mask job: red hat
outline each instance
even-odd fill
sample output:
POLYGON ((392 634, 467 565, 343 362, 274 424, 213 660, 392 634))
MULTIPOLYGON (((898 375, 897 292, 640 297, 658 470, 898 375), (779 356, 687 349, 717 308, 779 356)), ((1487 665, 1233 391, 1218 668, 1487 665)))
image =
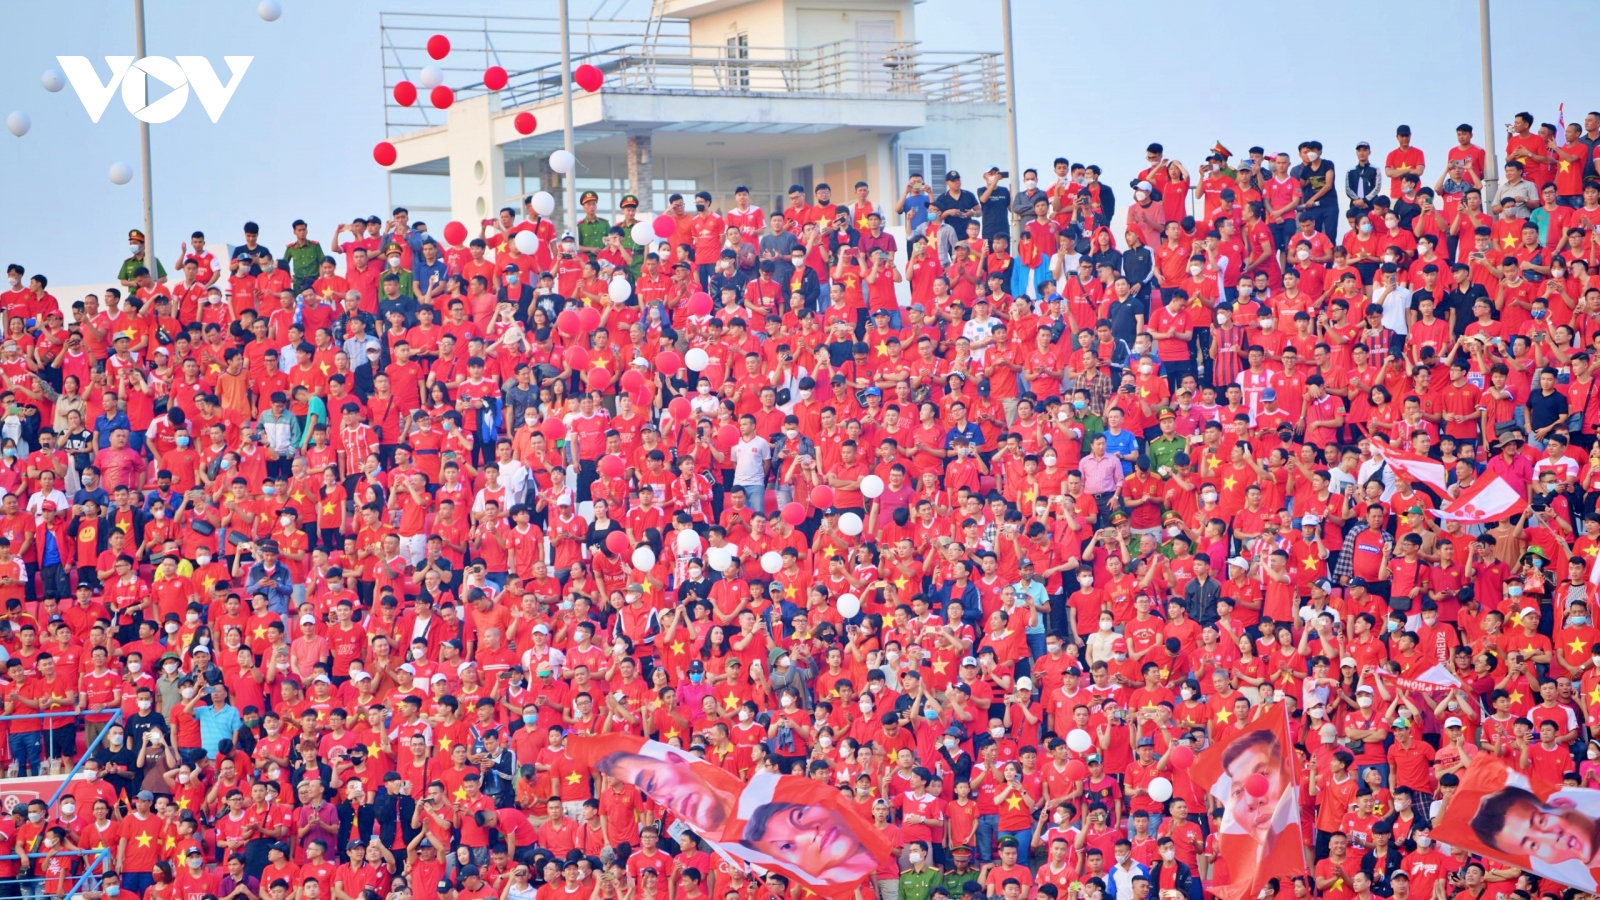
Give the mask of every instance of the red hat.
POLYGON ((1122 637, 1118 637, 1113 642, 1112 647, 1113 653, 1124 653, 1128 651, 1128 644, 1126 639, 1122 637))

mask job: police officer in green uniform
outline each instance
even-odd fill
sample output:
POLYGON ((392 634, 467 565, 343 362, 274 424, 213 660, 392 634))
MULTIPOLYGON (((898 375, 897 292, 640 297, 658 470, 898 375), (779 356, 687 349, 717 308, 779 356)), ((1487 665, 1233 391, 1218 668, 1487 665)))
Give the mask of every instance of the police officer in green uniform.
POLYGON ((1170 408, 1164 407, 1158 411, 1159 435, 1148 442, 1147 454, 1150 461, 1151 469, 1158 472, 1164 467, 1171 467, 1174 457, 1188 446, 1188 441, 1175 433, 1175 413, 1170 408))
POLYGON ((295 241, 287 246, 285 256, 290 265, 290 271, 296 294, 307 290, 318 276, 320 264, 326 255, 319 243, 307 238, 307 223, 303 220, 295 220, 292 224, 295 241))
MULTIPOLYGON (((413 274, 399 265, 399 261, 403 258, 403 247, 397 242, 391 241, 384 247, 385 269, 379 281, 386 280, 388 275, 398 276, 399 292, 401 296, 407 296, 416 297, 413 274)), ((442 318, 436 315, 436 322, 442 318)))
POLYGON ((579 202, 584 211, 584 217, 577 223, 577 233, 579 249, 590 254, 597 254, 604 249, 604 241, 612 226, 607 222, 596 215, 598 196, 594 190, 582 191, 579 202))
POLYGON ((621 245, 633 254, 629 266, 631 278, 636 281, 641 273, 644 247, 633 240, 632 233, 634 226, 638 223, 637 212, 639 201, 635 195, 625 193, 619 203, 623 216, 615 225, 623 230, 621 245))
POLYGON ((950 849, 951 868, 943 877, 943 884, 950 897, 963 897, 968 882, 976 882, 980 875, 980 871, 972 866, 972 848, 965 844, 958 844, 950 849))
MULTIPOLYGON (((128 236, 131 254, 122 264, 119 271, 118 280, 123 286, 131 291, 136 287, 134 273, 137 268, 149 268, 146 262, 146 237, 140 229, 131 229, 128 236)), ((167 274, 163 266, 156 259, 154 281, 159 284, 166 282, 167 274)))
POLYGON ((911 863, 911 867, 901 872, 898 883, 898 900, 930 900, 933 890, 941 885, 944 874, 941 870, 931 864, 931 851, 925 842, 918 840, 907 843, 907 858, 911 863))

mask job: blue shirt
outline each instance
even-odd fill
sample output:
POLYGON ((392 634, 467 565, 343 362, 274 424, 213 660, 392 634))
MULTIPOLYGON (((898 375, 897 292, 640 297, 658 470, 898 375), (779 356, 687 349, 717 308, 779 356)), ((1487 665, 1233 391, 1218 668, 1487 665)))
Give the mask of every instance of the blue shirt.
POLYGON ((225 704, 220 710, 208 703, 194 707, 194 717, 200 726, 202 745, 208 755, 215 755, 220 741, 224 739, 232 739, 237 731, 243 725, 241 716, 231 704, 225 704))
POLYGON ((912 232, 920 230, 927 222, 929 218, 929 194, 924 193, 907 197, 904 202, 904 209, 911 219, 909 227, 912 232))
POLYGON ((969 421, 963 426, 959 428, 953 428, 948 431, 944 444, 945 448, 949 449, 958 437, 964 437, 975 449, 983 444, 984 437, 980 427, 975 423, 969 421))
MULTIPOLYGON (((1106 452, 1119 457, 1123 454, 1138 452, 1138 440, 1131 431, 1125 430, 1115 433, 1108 430, 1102 433, 1106 440, 1106 452)), ((1133 469, 1133 463, 1121 458, 1124 476, 1130 474, 1133 469)))

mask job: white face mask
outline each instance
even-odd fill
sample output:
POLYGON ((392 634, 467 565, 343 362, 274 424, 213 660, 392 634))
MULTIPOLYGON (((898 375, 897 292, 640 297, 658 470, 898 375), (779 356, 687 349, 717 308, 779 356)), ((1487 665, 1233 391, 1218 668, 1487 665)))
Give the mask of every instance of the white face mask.
POLYGON ((1036 179, 1025 179, 1023 183, 1025 190, 1030 191, 1037 189, 1038 183, 1036 179))
POLYGON ((1146 363, 1140 365, 1139 370, 1141 374, 1147 375, 1153 373, 1153 365, 1146 363))
POLYGON ((1203 266, 1199 265, 1191 265, 1187 268, 1190 274, 1197 277, 1203 272, 1203 266))
POLYGON ((1372 706, 1373 702, 1372 697, 1368 695, 1363 695, 1358 698, 1358 705, 1364 708, 1372 706))
POLYGON ((186 615, 186 622, 190 624, 195 624, 199 622, 200 618, 199 614, 196 612, 188 612, 186 615))
POLYGON ((402 259, 398 256, 387 258, 387 263, 390 268, 398 268, 400 265, 402 259))
POLYGON ((907 857, 910 863, 914 865, 920 863, 924 858, 924 854, 917 852, 907 853, 907 857))
POLYGON ((1161 851, 1161 857, 1166 861, 1172 861, 1175 857, 1175 852, 1171 849, 1166 849, 1161 851))
POLYGON ((869 702, 862 702, 858 704, 859 709, 865 714, 870 714, 873 709, 873 705, 869 702))
POLYGON ((996 740, 1000 739, 1004 736, 1005 732, 1004 728, 1001 726, 994 726, 989 729, 990 736, 996 740))
POLYGON ((1306 249, 1299 249, 1296 254, 1297 259, 1304 261, 1310 259, 1310 252, 1306 249))
POLYGON ((1388 229, 1393 230, 1399 228, 1399 223, 1397 218, 1392 218, 1388 219, 1385 219, 1385 224, 1388 229))
POLYGON ((1187 688, 1182 688, 1180 692, 1182 699, 1187 700, 1193 699, 1193 691, 1187 688))
POLYGON ((1142 202, 1149 198, 1149 193, 1142 190, 1136 190, 1134 194, 1136 201, 1142 202))
POLYGON ((1099 630, 1102 632, 1111 632, 1114 626, 1114 623, 1103 620, 1099 621, 1099 630))
POLYGON ((1208 503, 1216 503, 1219 497, 1217 493, 1208 491, 1201 494, 1202 501, 1208 503))
POLYGON ((193 688, 188 687, 181 689, 180 694, 184 699, 191 699, 195 694, 195 689, 193 688))
POLYGON ((825 749, 832 746, 832 740, 831 736, 825 735, 821 735, 818 739, 818 745, 825 749))
POLYGON ((1269 329, 1274 325, 1274 320, 1270 317, 1264 317, 1259 320, 1260 327, 1263 329, 1269 329))
POLYGON ((1169 537, 1177 537, 1182 531, 1181 527, 1175 525, 1173 526, 1167 526, 1166 532, 1169 537))
POLYGON ((283 515, 279 517, 280 526, 284 528, 289 528, 293 521, 293 518, 288 515, 283 515))
POLYGON ((1043 464, 1048 468, 1056 465, 1058 460, 1056 456, 1052 455, 1048 455, 1042 458, 1043 464))
POLYGON ((142 711, 148 712, 153 706, 152 701, 146 700, 138 700, 138 708, 142 711))
POLYGON ((751 718, 751 713, 747 710, 739 710, 738 717, 741 722, 748 722, 751 718))
POLYGON ((794 701, 792 697, 785 695, 780 698, 780 705, 784 707, 793 707, 794 701))
POLYGON ((70 816, 74 814, 76 809, 75 804, 70 802, 63 802, 60 807, 61 813, 65 816, 70 816))
POLYGON ((175 622, 170 622, 165 625, 165 633, 172 634, 177 632, 180 626, 175 622))

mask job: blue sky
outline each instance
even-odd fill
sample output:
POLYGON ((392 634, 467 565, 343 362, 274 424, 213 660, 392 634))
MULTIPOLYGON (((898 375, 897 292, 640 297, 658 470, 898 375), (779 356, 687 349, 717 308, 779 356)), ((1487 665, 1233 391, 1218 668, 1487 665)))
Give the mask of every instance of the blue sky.
MULTIPOLYGON (((1143 147, 1154 140, 1191 166, 1219 138, 1239 153, 1254 143, 1275 151, 1314 137, 1342 170, 1352 161, 1355 142, 1369 139, 1379 155, 1392 146, 1395 125, 1408 123, 1431 161, 1442 158, 1460 121, 1482 126, 1476 3, 1460 0, 1351 0, 1291 14, 1248 2, 1186 3, 1065 5, 1056 0, 1014 0, 1022 165, 1040 165, 1059 155, 1102 165, 1111 184, 1123 186, 1143 163, 1143 147)), ((352 215, 381 212, 387 195, 384 173, 371 160, 370 147, 383 136, 378 11, 437 12, 440 5, 409 0, 281 0, 284 17, 269 25, 255 15, 255 0, 149 0, 147 14, 148 51, 155 56, 205 55, 225 78, 224 54, 256 57, 220 123, 212 125, 195 98, 175 121, 152 127, 159 255, 170 263, 178 239, 200 228, 216 243, 237 240, 244 220, 259 221, 268 244, 282 246, 293 218, 305 218, 319 241, 352 215)), ((8 213, 0 217, 0 262, 19 262, 63 285, 109 279, 126 252, 125 229, 142 225, 139 182, 114 187, 106 175, 113 162, 139 163, 138 125, 115 97, 99 124, 92 124, 71 90, 47 94, 38 81, 59 55, 133 54, 132 0, 74 0, 69 4, 0 4, 0 30, 13 37, 0 61, 0 117, 18 109, 31 115, 34 129, 22 140, 0 132, 0 186, 8 213)), ((1551 122, 1564 101, 1571 120, 1600 105, 1582 52, 1557 49, 1560 34, 1596 34, 1600 4, 1557 0, 1495 0, 1495 136, 1519 109, 1551 122)), ((999 50, 998 2, 927 0, 916 7, 918 37, 932 50, 999 50)), ((608 15, 649 8, 643 0, 574 0, 575 15, 598 6, 608 15)), ((456 0, 451 13, 506 14, 507 4, 456 0)))

